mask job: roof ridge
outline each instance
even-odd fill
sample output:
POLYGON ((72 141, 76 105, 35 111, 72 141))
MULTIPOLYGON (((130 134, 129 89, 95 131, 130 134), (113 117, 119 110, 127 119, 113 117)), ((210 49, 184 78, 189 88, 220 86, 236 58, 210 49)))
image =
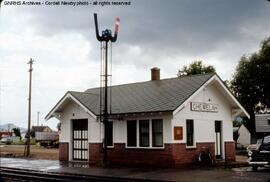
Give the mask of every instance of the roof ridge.
MULTIPOLYGON (((178 77, 162 79, 162 80, 138 82, 119 85, 115 85, 110 88, 117 90, 112 92, 113 96, 111 102, 112 109, 111 113, 115 114, 128 113, 155 112, 166 112, 173 111, 180 105, 184 102, 193 94, 204 84, 210 79, 214 77, 215 73, 209 74, 201 74, 178 77)), ((59 104, 61 100, 66 98, 69 94, 80 102, 80 104, 88 110, 94 115, 98 115, 99 111, 98 107, 99 101, 98 97, 100 88, 93 88, 87 90, 83 92, 73 91, 68 91, 57 104, 52 110, 46 118, 52 117, 51 112, 58 111, 54 108, 61 106, 59 104)))
MULTIPOLYGON (((204 76, 209 75, 216 75, 216 71, 215 73, 208 73, 200 74, 190 75, 186 75, 179 77, 166 78, 158 80, 154 80, 142 81, 130 83, 121 84, 110 86, 107 87, 109 88, 117 87, 119 86, 123 86, 135 84, 141 84, 149 82, 157 82, 169 80, 180 79, 190 77, 204 76)), ((95 88, 90 88, 84 91, 83 93, 90 93, 86 91, 90 90, 99 89, 102 87, 93 87, 95 88)))
MULTIPOLYGON (((86 92, 72 91, 67 91, 70 93, 74 92, 77 93, 86 94, 97 95, 99 94, 97 94, 86 92)), ((92 87, 91 89, 93 89, 92 87)), ((88 90, 89 90, 89 89, 88 88, 88 90)))

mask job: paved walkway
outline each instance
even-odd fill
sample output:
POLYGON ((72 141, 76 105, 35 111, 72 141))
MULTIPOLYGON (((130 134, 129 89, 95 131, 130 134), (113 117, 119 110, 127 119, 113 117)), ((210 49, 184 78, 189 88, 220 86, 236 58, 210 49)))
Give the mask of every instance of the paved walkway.
POLYGON ((6 167, 24 169, 35 170, 45 172, 86 175, 95 176, 116 177, 132 179, 138 179, 162 181, 193 181, 197 182, 202 181, 233 181, 237 182, 242 181, 270 181, 270 171, 267 169, 263 169, 258 172, 251 172, 250 167, 246 168, 224 169, 220 168, 204 169, 197 168, 183 169, 161 169, 139 168, 127 168, 121 167, 101 168, 90 166, 84 163, 62 163, 58 161, 54 160, 33 160, 29 159, 7 158, 1 158, 0 163, 2 167, 6 167))

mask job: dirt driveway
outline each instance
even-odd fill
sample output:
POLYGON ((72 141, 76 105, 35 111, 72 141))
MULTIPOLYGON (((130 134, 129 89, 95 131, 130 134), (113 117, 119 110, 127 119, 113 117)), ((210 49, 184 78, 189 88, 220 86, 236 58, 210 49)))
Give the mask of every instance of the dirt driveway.
MULTIPOLYGON (((58 149, 52 148, 54 149, 42 147, 33 145, 31 145, 30 150, 30 154, 29 158, 38 159, 57 160, 58 160, 58 149)), ((24 156, 25 145, 2 145, 1 143, 0 148, 0 156, 3 157, 8 157, 23 158, 24 156)))

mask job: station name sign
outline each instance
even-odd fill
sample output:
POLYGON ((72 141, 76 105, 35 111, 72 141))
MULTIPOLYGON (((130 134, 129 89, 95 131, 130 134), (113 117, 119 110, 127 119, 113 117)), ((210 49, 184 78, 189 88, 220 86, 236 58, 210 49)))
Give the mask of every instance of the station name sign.
POLYGON ((191 111, 207 112, 218 112, 218 106, 217 104, 209 103, 195 102, 191 102, 191 111))

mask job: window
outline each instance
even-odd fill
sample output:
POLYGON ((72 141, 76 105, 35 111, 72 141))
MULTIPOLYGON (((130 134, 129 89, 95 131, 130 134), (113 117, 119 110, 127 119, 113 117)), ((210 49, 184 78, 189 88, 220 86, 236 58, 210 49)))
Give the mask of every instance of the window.
POLYGON ((137 121, 135 120, 129 120, 131 121, 127 121, 127 146, 132 147, 136 147, 137 145, 137 121))
POLYGON ((139 123, 139 131, 140 143, 140 147, 149 147, 149 120, 140 120, 139 123))
POLYGON ((107 121, 106 128, 106 134, 107 142, 107 146, 113 146, 113 121, 109 121, 108 123, 107 121))
POLYGON ((162 147, 163 145, 163 120, 161 119, 156 119, 152 120, 152 146, 155 147, 162 147))
POLYGON ((194 144, 194 124, 193 120, 186 120, 186 141, 187 139, 186 144, 188 146, 193 146, 194 144))
POLYGON ((161 119, 155 119, 151 120, 127 120, 127 147, 163 147, 163 120, 161 119))

